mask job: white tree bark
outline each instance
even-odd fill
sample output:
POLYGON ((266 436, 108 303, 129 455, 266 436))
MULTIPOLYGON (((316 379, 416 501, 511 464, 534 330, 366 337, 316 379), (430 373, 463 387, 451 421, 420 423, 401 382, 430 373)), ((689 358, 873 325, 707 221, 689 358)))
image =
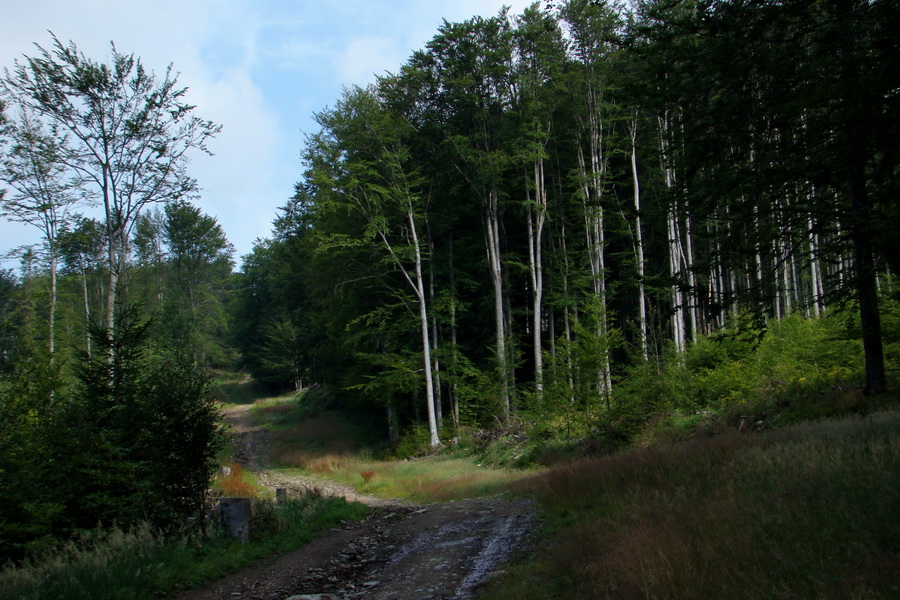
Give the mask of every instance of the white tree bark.
POLYGON ((637 121, 634 117, 629 123, 629 130, 631 146, 631 164, 633 187, 633 196, 636 214, 635 219, 635 233, 636 259, 638 275, 639 336, 642 355, 644 360, 648 360, 647 323, 647 314, 644 284, 644 251, 641 218, 641 194, 638 170, 636 141, 637 131, 637 121))
POLYGON ((684 298, 680 283, 683 273, 682 257, 683 252, 674 196, 675 184, 675 173, 670 152, 668 115, 658 116, 659 130, 660 156, 667 189, 673 193, 673 200, 667 208, 667 238, 669 250, 669 271, 674 283, 670 294, 672 307, 672 332, 676 348, 680 353, 686 349, 686 337, 684 317, 684 298))
POLYGON ((506 345, 506 332, 504 310, 503 278, 501 258, 500 241, 499 197, 496 189, 491 189, 486 200, 485 215, 486 250, 494 295, 494 312, 496 339, 496 352, 498 364, 498 374, 500 382, 500 399, 501 412, 504 422, 508 422, 510 417, 510 403, 508 361, 506 345))
POLYGON ((544 165, 542 157, 534 161, 533 169, 534 175, 535 199, 533 205, 529 197, 527 214, 528 228, 529 266, 532 291, 532 304, 533 312, 532 329, 535 372, 535 392, 539 403, 543 392, 542 318, 543 310, 543 233, 547 211, 547 197, 544 179, 544 165))

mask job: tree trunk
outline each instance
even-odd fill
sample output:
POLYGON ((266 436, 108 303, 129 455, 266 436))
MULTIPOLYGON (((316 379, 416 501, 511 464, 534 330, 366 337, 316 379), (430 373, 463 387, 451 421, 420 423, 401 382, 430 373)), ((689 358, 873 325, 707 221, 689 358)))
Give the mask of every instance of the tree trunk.
POLYGON ((81 264, 82 283, 83 291, 84 313, 85 341, 85 349, 86 355, 89 360, 91 359, 91 345, 90 326, 91 318, 88 286, 87 273, 83 264, 81 264))
POLYGON ((641 218, 641 195, 638 171, 636 141, 637 129, 637 121, 635 117, 629 124, 629 129, 631 144, 631 164, 633 187, 633 194, 635 209, 635 236, 636 258, 638 278, 639 334, 640 345, 643 358, 646 362, 648 358, 647 327, 647 314, 644 284, 644 251, 641 218))
POLYGON ((504 310, 503 278, 501 260, 499 233, 499 200, 497 191, 493 189, 489 192, 485 209, 486 215, 485 231, 486 235, 486 246, 494 297, 494 313, 496 340, 496 350, 498 374, 500 382, 500 397, 501 417, 504 423, 508 423, 510 418, 510 404, 508 362, 506 343, 506 334, 504 310))
POLYGON ((539 404, 543 391, 542 319, 543 307, 543 266, 542 239, 547 210, 546 188, 544 182, 544 166, 542 158, 534 161, 535 202, 533 207, 529 196, 527 214, 528 226, 529 266, 532 289, 532 302, 533 314, 532 329, 535 372, 535 386, 536 398, 539 404))
POLYGON ((424 355, 423 360, 425 372, 429 430, 431 447, 440 445, 438 430, 431 356, 431 341, 429 333, 429 322, 424 285, 421 250, 417 234, 414 216, 411 207, 407 214, 415 254, 416 292, 418 299, 422 341, 424 355))
POLYGON ((50 296, 48 320, 49 340, 48 344, 49 350, 49 359, 51 366, 54 362, 55 358, 55 318, 57 299, 57 263, 55 235, 53 240, 49 240, 50 264, 50 296))
POLYGON ((669 271, 673 281, 671 293, 672 313, 672 333, 676 348, 680 353, 686 349, 686 339, 684 317, 684 301, 681 287, 682 265, 681 258, 683 254, 676 210, 675 183, 675 174, 670 153, 668 115, 658 117, 659 129, 660 158, 665 178, 665 184, 672 197, 667 210, 667 237, 669 252, 669 271))
POLYGON ((852 197, 851 201, 854 223, 853 230, 853 251, 856 270, 856 290, 859 304, 865 362, 865 380, 864 393, 871 394, 882 392, 887 386, 877 286, 873 244, 869 229, 871 214, 865 177, 864 166, 858 158, 852 174, 851 189, 852 197))

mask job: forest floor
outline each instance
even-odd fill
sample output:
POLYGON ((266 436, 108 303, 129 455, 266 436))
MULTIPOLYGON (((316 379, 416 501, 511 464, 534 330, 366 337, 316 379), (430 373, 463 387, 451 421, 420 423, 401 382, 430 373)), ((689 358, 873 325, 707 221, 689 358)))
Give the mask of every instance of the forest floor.
POLYGON ((310 544, 294 552, 265 559, 225 578, 179 595, 178 600, 217 600, 226 598, 260 600, 436 599, 467 599, 473 597, 477 588, 497 573, 503 562, 525 546, 534 521, 534 511, 530 501, 499 496, 417 506, 400 500, 388 500, 358 493, 351 487, 341 483, 287 473, 271 467, 268 456, 269 438, 267 429, 253 426, 249 405, 240 405, 229 409, 225 415, 233 430, 236 459, 255 471, 261 484, 270 489, 287 488, 289 495, 311 490, 327 495, 341 496, 371 506, 373 511, 365 521, 345 523, 342 527, 325 532, 310 544))

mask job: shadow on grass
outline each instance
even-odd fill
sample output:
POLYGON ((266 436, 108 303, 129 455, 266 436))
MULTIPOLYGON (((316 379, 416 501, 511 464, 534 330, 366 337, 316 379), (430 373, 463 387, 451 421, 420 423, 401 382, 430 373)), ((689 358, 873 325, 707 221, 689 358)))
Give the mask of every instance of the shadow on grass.
POLYGON ((213 382, 213 388, 216 399, 220 402, 227 404, 241 405, 252 404, 258 400, 272 395, 272 390, 265 385, 253 380, 249 375, 237 373, 224 373, 215 375, 213 382))

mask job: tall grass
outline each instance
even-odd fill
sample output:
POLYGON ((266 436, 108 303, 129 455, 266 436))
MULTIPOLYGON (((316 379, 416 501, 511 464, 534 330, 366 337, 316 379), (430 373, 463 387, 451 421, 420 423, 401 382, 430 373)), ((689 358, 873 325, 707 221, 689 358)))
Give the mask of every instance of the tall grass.
POLYGON ((166 537, 146 527, 125 531, 114 529, 105 533, 87 535, 68 544, 54 553, 19 566, 7 566, 0 574, 0 598, 12 600, 149 600, 161 597, 176 587, 192 587, 235 571, 264 556, 296 549, 311 540, 317 530, 331 527, 343 520, 359 519, 367 514, 367 507, 309 493, 278 508, 272 501, 254 501, 251 525, 252 541, 245 545, 218 534, 210 537, 166 537))
POLYGON ((390 462, 368 461, 357 462, 351 467, 333 474, 355 485, 361 490, 378 496, 391 498, 400 497, 422 502, 434 502, 489 495, 505 490, 513 482, 523 478, 523 472, 492 468, 480 467, 467 458, 438 457, 426 460, 394 461, 390 462), (367 482, 363 473, 371 473, 367 482))
POLYGON ((867 417, 812 423, 758 435, 731 435, 622 454, 560 467, 531 478, 524 485, 538 495, 551 518, 550 551, 543 553, 488 590, 489 598, 755 598, 900 598, 900 412, 892 410, 867 417))

